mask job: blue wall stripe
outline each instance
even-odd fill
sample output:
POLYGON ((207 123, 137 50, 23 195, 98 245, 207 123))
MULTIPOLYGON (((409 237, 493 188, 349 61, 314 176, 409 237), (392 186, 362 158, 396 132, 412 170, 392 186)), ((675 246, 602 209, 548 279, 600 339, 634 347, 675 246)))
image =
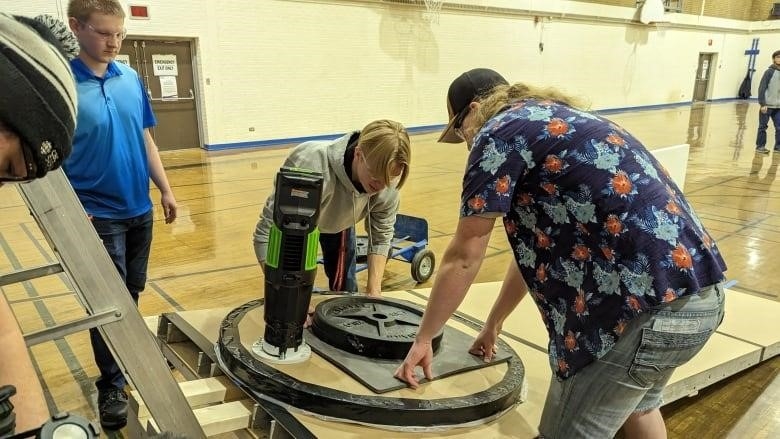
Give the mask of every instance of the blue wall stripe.
MULTIPOLYGON (((216 151, 233 149, 252 148, 273 147, 291 144, 296 144, 308 141, 323 140, 331 140, 345 135, 341 133, 339 134, 332 134, 298 137, 272 139, 240 142, 207 144, 204 145, 204 149, 210 151, 216 151)), ((646 111, 691 105, 692 101, 681 101, 683 102, 642 106, 613 108, 593 111, 598 114, 612 114, 625 112, 646 111)), ((415 134, 439 131, 443 130, 446 124, 422 125, 421 126, 407 127, 407 131, 411 134, 415 134)), ((721 98, 705 101, 719 103, 735 101, 745 101, 734 98, 721 98)), ((753 98, 747 101, 754 101, 757 99, 753 98)))

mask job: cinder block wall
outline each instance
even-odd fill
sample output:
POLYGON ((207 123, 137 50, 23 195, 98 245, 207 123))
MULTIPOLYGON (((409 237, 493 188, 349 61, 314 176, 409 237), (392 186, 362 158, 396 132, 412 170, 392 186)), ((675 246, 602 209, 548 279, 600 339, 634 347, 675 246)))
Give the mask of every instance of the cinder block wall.
POLYGON ((760 21, 770 19, 770 12, 772 8, 775 3, 780 3, 780 0, 753 0, 750 9, 750 15, 749 20, 756 21, 760 21))
POLYGON ((633 7, 636 5, 636 0, 575 0, 580 1, 587 3, 597 3, 601 4, 614 6, 633 7))
MULTIPOLYGON (((774 3, 780 3, 780 0, 707 0, 706 3, 702 0, 683 0, 683 8, 682 13, 689 14, 698 15, 702 13, 702 3, 704 7, 703 15, 713 17, 741 20, 750 21, 760 21, 770 19, 770 12, 774 3)), ((587 3, 595 3, 613 6, 632 7, 636 6, 637 0, 575 0, 587 3)))

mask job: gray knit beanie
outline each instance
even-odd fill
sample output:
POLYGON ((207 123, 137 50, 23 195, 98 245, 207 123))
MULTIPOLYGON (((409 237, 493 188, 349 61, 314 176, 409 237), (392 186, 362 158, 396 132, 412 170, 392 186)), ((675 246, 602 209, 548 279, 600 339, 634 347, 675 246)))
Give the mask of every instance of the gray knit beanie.
MULTIPOLYGON (((42 14, 35 17, 33 20, 45 25, 60 45, 61 51, 68 61, 77 57, 80 52, 80 47, 77 39, 65 22, 53 16, 46 14, 42 14)), ((17 15, 17 21, 19 18, 17 15)))
POLYGON ((32 163, 28 163, 28 169, 34 164, 34 177, 43 177, 48 171, 58 168, 70 153, 72 140, 76 122, 77 98, 74 81, 69 64, 63 56, 62 45, 45 25, 31 23, 31 19, 17 18, 0 12, 0 120, 19 135, 32 163))

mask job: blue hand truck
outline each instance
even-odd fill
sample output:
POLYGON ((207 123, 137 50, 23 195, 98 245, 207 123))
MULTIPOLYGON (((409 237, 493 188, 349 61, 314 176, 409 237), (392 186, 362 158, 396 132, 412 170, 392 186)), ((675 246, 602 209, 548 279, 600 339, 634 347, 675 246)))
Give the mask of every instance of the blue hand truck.
MULTIPOLYGON (((427 248, 428 240, 428 225, 426 219, 401 214, 397 214, 394 229, 394 234, 388 256, 388 260, 393 259, 403 261, 411 264, 411 276, 418 283, 426 282, 432 275, 435 267, 435 255, 433 251, 427 248)), ((357 272, 367 269, 367 258, 369 241, 367 236, 357 236, 356 240, 357 272)))

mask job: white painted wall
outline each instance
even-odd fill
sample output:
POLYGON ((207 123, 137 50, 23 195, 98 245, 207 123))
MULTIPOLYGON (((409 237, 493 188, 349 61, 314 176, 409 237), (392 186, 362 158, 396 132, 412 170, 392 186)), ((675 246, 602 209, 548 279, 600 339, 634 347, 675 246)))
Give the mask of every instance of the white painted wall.
MULTIPOLYGON (((130 35, 188 37, 196 40, 198 91, 206 144, 260 141, 341 133, 377 118, 395 118, 410 127, 437 125, 446 122, 445 95, 450 81, 462 71, 479 66, 494 68, 511 80, 550 85, 589 99, 594 109, 633 107, 690 101, 699 52, 716 52, 710 99, 733 98, 746 72, 747 58, 744 53, 753 37, 761 37, 757 75, 771 62, 767 55, 780 46, 780 22, 746 22, 668 13, 669 27, 630 25, 635 9, 563 0, 460 0, 459 4, 509 8, 517 13, 504 15, 444 10, 437 25, 422 19, 422 9, 372 0, 133 0, 150 8, 151 20, 125 20, 130 35), (532 14, 538 14, 543 18, 535 25, 532 14)), ((53 13, 64 17, 68 0, 0 0, 0 10, 26 15, 53 13)))

